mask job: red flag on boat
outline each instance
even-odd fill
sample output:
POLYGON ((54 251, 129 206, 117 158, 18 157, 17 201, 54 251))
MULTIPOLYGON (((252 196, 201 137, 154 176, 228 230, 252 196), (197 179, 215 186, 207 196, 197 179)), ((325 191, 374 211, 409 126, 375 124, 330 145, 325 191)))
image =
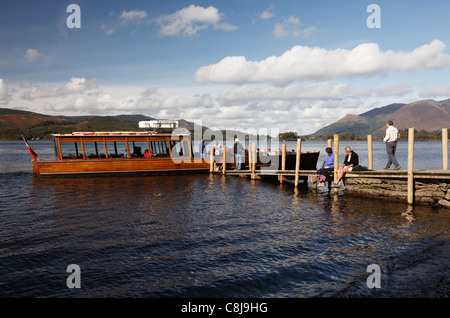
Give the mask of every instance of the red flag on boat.
POLYGON ((37 160, 38 155, 37 157, 37 155, 30 146, 24 136, 22 134, 22 137, 28 149, 34 160, 37 160))

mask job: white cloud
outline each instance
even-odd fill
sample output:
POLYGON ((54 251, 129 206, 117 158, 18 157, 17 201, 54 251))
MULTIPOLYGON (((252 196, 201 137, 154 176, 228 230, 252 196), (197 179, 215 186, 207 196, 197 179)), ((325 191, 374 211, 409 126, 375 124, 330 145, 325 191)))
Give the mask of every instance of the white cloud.
POLYGON ((272 12, 273 8, 273 5, 270 6, 270 7, 259 14, 257 18, 256 18, 251 22, 255 23, 258 20, 267 20, 272 18, 276 15, 272 12))
POLYGON ((275 13, 271 12, 272 8, 270 8, 262 12, 260 16, 258 17, 262 20, 267 20, 274 17, 275 15, 275 13))
POLYGON ((439 97, 443 97, 443 96, 447 98, 450 97, 450 84, 442 84, 440 85, 431 85, 427 86, 424 88, 419 92, 419 96, 424 97, 429 97, 434 98, 439 97))
POLYGON ((84 95, 71 98, 64 98, 61 102, 60 100, 47 102, 44 107, 46 111, 98 114, 144 113, 159 118, 165 118, 178 119, 181 114, 192 113, 192 109, 202 113, 207 109, 213 107, 213 99, 207 94, 203 95, 183 96, 178 95, 172 96, 163 96, 157 95, 158 88, 153 87, 146 89, 139 94, 130 94, 120 97, 116 97, 109 93, 104 93, 100 95, 84 95))
POLYGON ((27 100, 31 101, 36 99, 47 98, 63 97, 70 94, 77 94, 89 92, 91 94, 97 94, 98 86, 98 80, 96 79, 87 80, 84 78, 80 78, 72 77, 70 81, 64 85, 59 87, 55 88, 50 85, 42 84, 38 84, 32 85, 31 83, 25 82, 21 85, 28 89, 22 94, 21 98, 27 100))
POLYGON ((67 98, 62 101, 52 101, 45 104, 45 110, 53 112, 68 112, 77 113, 100 114, 108 114, 127 113, 145 110, 152 110, 156 109, 160 106, 159 102, 155 103, 150 100, 146 100, 144 104, 144 98, 135 95, 131 95, 121 98, 115 98, 109 94, 103 94, 99 96, 82 96, 69 99, 67 98))
POLYGON ((262 12, 259 18, 263 20, 266 20, 271 18, 274 17, 275 14, 269 10, 267 10, 262 12))
POLYGON ((206 94, 201 96, 200 95, 188 96, 171 96, 165 99, 161 106, 164 108, 175 108, 179 109, 186 108, 210 108, 213 104, 212 100, 210 96, 206 94))
POLYGON ((119 18, 123 23, 140 21, 146 18, 148 16, 147 15, 146 11, 142 10, 131 10, 129 11, 123 11, 120 17, 119 18))
POLYGON ((101 28, 106 35, 113 35, 115 33, 115 29, 112 27, 110 27, 104 24, 102 24, 101 28))
POLYGON ((158 92, 159 88, 157 87, 151 87, 146 89, 140 94, 144 97, 149 97, 156 94, 158 92))
POLYGON ((288 101, 304 99, 338 99, 356 92, 346 83, 336 84, 329 82, 319 82, 306 85, 299 85, 284 87, 269 87, 258 89, 246 86, 237 86, 229 88, 219 94, 218 99, 221 103, 227 104, 244 103, 257 100, 270 100, 268 101, 281 100, 288 101))
POLYGON ((3 79, 0 78, 0 105, 7 105, 9 102, 12 96, 11 91, 5 84, 3 80, 3 79))
POLYGON ((359 95, 362 96, 366 96, 373 95, 382 97, 391 96, 402 96, 408 94, 412 92, 411 84, 407 83, 402 83, 404 84, 396 84, 388 86, 383 87, 371 88, 359 91, 359 95))
POLYGON ((307 37, 316 31, 316 27, 313 26, 308 28, 302 28, 302 24, 299 18, 292 16, 288 17, 290 18, 285 19, 280 23, 276 24, 274 28, 273 35, 277 37, 307 37))
POLYGON ((95 78, 88 80, 84 78, 80 78, 72 77, 71 80, 62 87, 57 90, 58 93, 63 95, 70 94, 80 93, 85 92, 92 89, 97 89, 98 87, 98 80, 95 78))
POLYGON ((108 12, 108 16, 114 20, 112 22, 102 23, 101 28, 106 35, 112 35, 122 28, 127 27, 133 27, 140 26, 142 22, 144 22, 148 16, 147 12, 144 10, 131 10, 127 11, 122 11, 118 16, 113 12, 108 12))
POLYGON ((27 60, 31 62, 34 61, 39 58, 44 58, 45 56, 45 55, 41 53, 36 49, 33 49, 31 48, 27 50, 24 56, 27 60))
POLYGON ((421 71, 446 67, 450 62, 450 56, 444 52, 446 46, 441 40, 434 40, 429 44, 423 45, 409 52, 381 51, 378 44, 372 43, 361 44, 351 50, 343 49, 327 50, 319 47, 295 46, 280 56, 272 56, 260 61, 248 61, 244 56, 234 56, 226 57, 218 63, 199 68, 194 76, 195 81, 199 83, 209 82, 239 84, 250 83, 273 82, 277 84, 284 84, 297 80, 323 80, 359 76, 370 76, 385 73, 391 71, 421 71))
POLYGON ((208 29, 211 25, 215 29, 230 31, 236 30, 238 28, 236 27, 222 22, 223 18, 223 14, 221 14, 217 8, 210 6, 206 8, 200 6, 192 5, 182 9, 172 14, 159 17, 156 21, 160 26, 160 35, 165 36, 195 36, 199 31, 208 29))
POLYGON ((127 112, 131 110, 140 110, 145 109, 151 104, 149 100, 147 103, 142 103, 142 99, 138 96, 134 95, 126 96, 127 97, 117 99, 108 94, 101 96, 94 101, 92 101, 88 111, 95 111, 104 112, 119 111, 123 111, 127 112))

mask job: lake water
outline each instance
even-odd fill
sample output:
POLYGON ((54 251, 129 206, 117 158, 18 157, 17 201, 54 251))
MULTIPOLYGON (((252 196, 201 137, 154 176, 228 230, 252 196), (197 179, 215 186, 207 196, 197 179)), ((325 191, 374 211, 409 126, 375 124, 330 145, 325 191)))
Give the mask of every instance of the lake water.
MULTIPOLYGON (((209 174, 177 176, 54 178, 34 178, 32 174, 31 157, 22 141, 0 141, 0 297, 74 297, 193 298, 200 297, 241 298, 382 297, 449 297, 450 243, 449 238, 450 210, 442 208, 417 206, 348 196, 341 189, 337 196, 325 188, 300 187, 296 189, 292 184, 244 179, 209 174), (68 289, 66 281, 70 274, 65 271, 70 264, 77 264, 81 270, 81 288, 68 289), (367 266, 377 264, 381 269, 380 288, 369 288, 367 266)), ((442 169, 441 142, 416 142, 416 169, 442 169)), ((40 157, 54 157, 53 144, 47 141, 29 141, 40 157)), ((374 169, 383 168, 386 160, 384 143, 374 142, 374 169)), ((367 152, 365 142, 341 143, 342 147, 349 145, 359 154, 363 165, 367 152)), ((301 150, 321 150, 320 165, 324 158, 325 142, 304 142, 301 150)), ((399 143, 397 158, 405 169, 407 143, 399 143)))

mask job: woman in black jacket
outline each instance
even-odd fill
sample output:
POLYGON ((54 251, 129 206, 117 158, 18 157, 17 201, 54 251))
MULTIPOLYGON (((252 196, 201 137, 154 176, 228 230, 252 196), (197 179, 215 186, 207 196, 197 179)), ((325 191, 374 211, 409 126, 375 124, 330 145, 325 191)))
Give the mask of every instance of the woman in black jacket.
POLYGON ((336 183, 330 186, 333 187, 341 187, 341 181, 342 183, 346 172, 351 171, 352 171, 353 167, 359 165, 359 159, 358 154, 353 151, 350 147, 346 147, 345 150, 347 154, 344 160, 343 165, 339 168, 338 173, 338 179, 336 183))

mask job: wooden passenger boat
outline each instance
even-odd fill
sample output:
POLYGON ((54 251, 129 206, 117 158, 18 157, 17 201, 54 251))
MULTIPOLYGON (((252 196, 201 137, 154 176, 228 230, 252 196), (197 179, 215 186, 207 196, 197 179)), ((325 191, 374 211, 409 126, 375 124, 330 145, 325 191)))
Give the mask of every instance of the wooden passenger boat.
POLYGON ((160 126, 158 130, 152 131, 102 132, 76 132, 69 134, 53 134, 56 158, 52 159, 34 159, 33 164, 33 172, 35 176, 52 176, 85 175, 96 174, 101 175, 133 173, 148 174, 194 173, 203 172, 208 172, 210 166, 208 161, 200 158, 195 159, 193 154, 190 133, 179 133, 169 132, 175 127, 166 127, 160 126))
POLYGON ((190 136, 186 134, 149 133, 145 134, 129 132, 121 133, 100 133, 88 134, 78 133, 53 135, 55 145, 56 159, 33 160, 33 172, 35 176, 53 176, 62 175, 95 174, 140 173, 156 173, 160 174, 173 173, 184 173, 205 172, 209 171, 209 163, 205 160, 193 158, 190 136), (146 150, 149 150, 149 157, 144 156, 146 150))

